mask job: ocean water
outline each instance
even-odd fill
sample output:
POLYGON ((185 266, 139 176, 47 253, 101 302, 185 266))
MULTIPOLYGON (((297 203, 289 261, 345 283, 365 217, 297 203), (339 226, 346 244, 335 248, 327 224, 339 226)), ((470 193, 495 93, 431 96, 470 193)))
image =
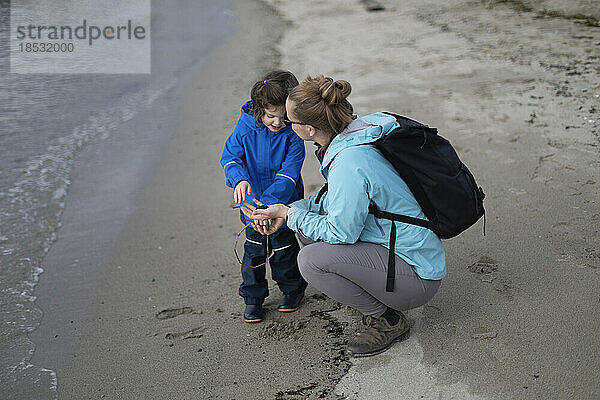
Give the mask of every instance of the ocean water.
MULTIPOLYGON (((173 132, 172 124, 182 89, 200 69, 209 52, 227 38, 234 27, 233 14, 227 9, 228 3, 220 0, 171 0, 152 2, 152 73, 148 75, 135 74, 119 75, 95 74, 41 74, 21 75, 9 73, 7 31, 2 28, 0 41, 0 314, 0 393, 2 398, 21 398, 22 393, 37 393, 36 398, 57 398, 57 376, 50 368, 29 363, 36 348, 27 335, 38 327, 43 316, 36 304, 35 288, 43 273, 43 260, 57 237, 74 166, 81 152, 108 141, 131 142, 140 132, 131 131, 132 126, 144 129, 143 136, 153 143, 164 143, 173 132)), ((10 15, 10 2, 0 1, 0 27, 8 26, 10 15)))

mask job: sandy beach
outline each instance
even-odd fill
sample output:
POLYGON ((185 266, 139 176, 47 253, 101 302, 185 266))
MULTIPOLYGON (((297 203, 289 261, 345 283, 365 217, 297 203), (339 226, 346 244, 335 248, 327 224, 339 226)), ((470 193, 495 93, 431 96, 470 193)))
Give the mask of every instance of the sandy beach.
POLYGON ((416 322, 411 341, 394 347, 382 357, 357 361, 337 389, 338 395, 353 399, 374 398, 597 398, 600 390, 599 377, 598 267, 600 262, 598 221, 599 133, 597 122, 600 88, 598 74, 599 45, 598 8, 589 2, 573 2, 573 9, 557 8, 557 2, 484 2, 382 1, 385 11, 367 13, 351 2, 311 2, 309 6, 290 1, 278 2, 288 20, 297 21, 282 40, 283 63, 306 73, 325 71, 336 78, 350 81, 354 88, 351 100, 360 115, 378 110, 392 110, 438 127, 441 134, 450 139, 486 191, 486 237, 480 225, 446 243, 449 272, 435 298, 425 308, 408 313, 416 322))
MULTIPOLYGON (((36 294, 44 315, 41 326, 29 336, 37 347, 32 362, 56 371, 60 399, 568 399, 600 399, 600 102, 600 6, 590 1, 576 1, 566 8, 557 1, 485 1, 381 0, 382 11, 369 12, 360 1, 235 1, 230 5, 238 28, 227 42, 214 51, 181 99, 176 133, 135 202, 124 227, 99 261, 98 269, 88 276, 42 275, 36 294), (459 237, 446 241, 448 274, 435 298, 424 307, 406 312, 413 326, 411 338, 378 356, 360 360, 349 358, 344 345, 355 332, 360 316, 309 287, 305 304, 296 313, 278 314, 279 289, 271 281, 265 322, 255 325, 242 322, 243 300, 236 294, 241 278, 232 250, 235 232, 242 229, 218 162, 224 141, 233 128, 253 82, 267 69, 286 68, 301 78, 319 73, 349 81, 354 88, 349 99, 359 115, 384 110, 402 114, 436 127, 453 144, 486 193, 485 237, 481 221, 459 237), (81 285, 77 295, 55 291, 60 281, 81 285)), ((93 232, 77 231, 67 218, 45 263, 47 269, 69 262, 72 248, 94 258, 93 232)), ((309 144, 303 174, 308 195, 317 192, 323 182, 309 144)))

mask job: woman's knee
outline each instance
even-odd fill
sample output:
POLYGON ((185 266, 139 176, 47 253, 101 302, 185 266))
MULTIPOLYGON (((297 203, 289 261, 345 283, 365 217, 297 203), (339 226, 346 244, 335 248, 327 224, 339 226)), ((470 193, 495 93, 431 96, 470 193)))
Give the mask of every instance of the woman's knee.
POLYGON ((319 255, 320 251, 319 247, 320 243, 314 243, 303 247, 299 252, 297 257, 298 265, 301 274, 305 280, 310 281, 310 278, 321 272, 319 264, 319 255))

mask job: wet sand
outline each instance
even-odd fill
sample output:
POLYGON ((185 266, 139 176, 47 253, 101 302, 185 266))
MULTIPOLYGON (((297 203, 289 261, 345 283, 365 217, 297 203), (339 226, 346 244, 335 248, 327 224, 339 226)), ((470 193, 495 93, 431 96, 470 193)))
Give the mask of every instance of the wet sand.
MULTIPOLYGON (((380 1, 386 10, 368 13, 359 1, 306 1, 276 0, 266 4, 237 1, 231 7, 238 17, 239 31, 215 53, 183 97, 178 130, 156 172, 138 198, 136 208, 89 296, 94 306, 82 310, 76 328, 61 327, 73 356, 56 368, 61 398, 337 399, 444 398, 552 399, 600 397, 600 318, 599 305, 600 227, 599 82, 600 30, 589 17, 599 17, 583 1, 573 3, 587 11, 586 18, 574 18, 581 10, 561 14, 551 13, 553 1, 524 2, 412 1, 380 1), (411 338, 379 356, 355 361, 346 356, 344 343, 354 332, 358 316, 310 288, 305 305, 295 314, 277 314, 279 291, 272 284, 265 323, 252 325, 241 322, 243 303, 236 290, 241 280, 232 250, 234 235, 241 227, 218 163, 223 143, 235 123, 252 82, 266 69, 287 68, 300 77, 321 73, 352 82, 351 101, 359 115, 382 110, 401 113, 437 127, 453 144, 486 192, 486 236, 481 223, 446 243, 449 273, 436 297, 426 306, 407 313, 414 326, 411 338)), ((322 183, 310 145, 303 172, 308 193, 315 193, 322 183)), ((36 338, 51 344, 56 332, 41 327, 36 338)), ((37 364, 46 365, 51 356, 39 354, 37 364)))

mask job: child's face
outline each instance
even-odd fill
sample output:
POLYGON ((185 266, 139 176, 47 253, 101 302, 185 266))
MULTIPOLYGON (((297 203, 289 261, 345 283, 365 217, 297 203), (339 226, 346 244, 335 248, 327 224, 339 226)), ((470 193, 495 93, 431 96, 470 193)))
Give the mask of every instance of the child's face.
POLYGON ((285 126, 283 120, 285 113, 285 106, 276 107, 270 106, 265 108, 263 118, 262 116, 262 121, 267 128, 273 132, 277 132, 285 126))

